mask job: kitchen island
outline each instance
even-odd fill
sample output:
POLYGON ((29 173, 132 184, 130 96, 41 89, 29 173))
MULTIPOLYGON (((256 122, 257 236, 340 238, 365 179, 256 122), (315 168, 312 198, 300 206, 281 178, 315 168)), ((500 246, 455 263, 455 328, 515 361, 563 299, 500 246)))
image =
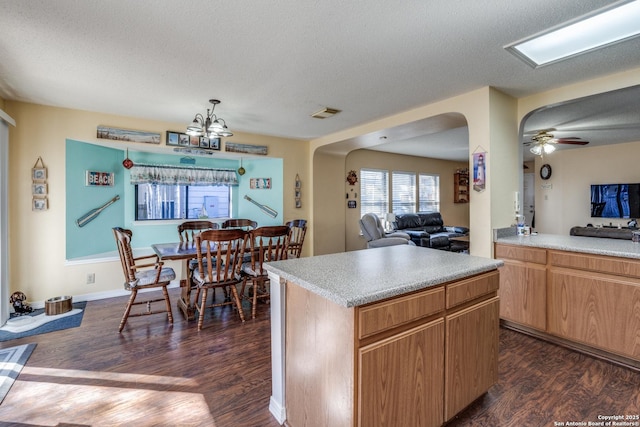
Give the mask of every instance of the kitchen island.
POLYGON ((471 403, 497 381, 499 306, 497 294, 501 261, 407 245, 401 245, 268 263, 267 267, 271 281, 272 395, 269 409, 279 422, 291 427, 312 426, 440 426, 471 403))
POLYGON ((500 237, 495 239, 495 258, 504 260, 505 264, 501 269, 499 295, 501 300, 500 315, 503 325, 597 357, 601 358, 635 369, 640 369, 640 244, 618 239, 540 234, 541 235, 500 237))

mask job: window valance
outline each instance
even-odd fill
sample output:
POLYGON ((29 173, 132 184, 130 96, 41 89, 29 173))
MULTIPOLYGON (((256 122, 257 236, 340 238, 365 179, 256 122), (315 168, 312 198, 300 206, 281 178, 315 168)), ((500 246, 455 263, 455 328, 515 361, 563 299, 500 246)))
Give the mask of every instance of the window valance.
POLYGON ((136 164, 130 170, 130 181, 132 185, 143 184, 182 185, 202 186, 219 185, 237 185, 238 182, 235 170, 231 169, 217 169, 193 167, 187 167, 164 165, 152 165, 136 164))

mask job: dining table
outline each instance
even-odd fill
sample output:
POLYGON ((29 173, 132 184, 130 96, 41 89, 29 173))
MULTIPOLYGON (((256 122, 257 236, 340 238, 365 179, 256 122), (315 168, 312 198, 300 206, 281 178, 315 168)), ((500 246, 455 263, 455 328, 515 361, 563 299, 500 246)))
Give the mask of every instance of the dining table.
POLYGON ((182 261, 182 273, 180 279, 181 294, 178 300, 177 305, 179 309, 187 320, 191 320, 195 319, 195 305, 191 300, 191 285, 189 275, 189 261, 197 258, 197 249, 195 243, 191 242, 179 242, 152 244, 151 247, 161 261, 182 261))
MULTIPOLYGON (((189 264, 191 260, 197 259, 197 249, 196 244, 192 241, 188 242, 177 242, 152 244, 151 247, 161 261, 182 261, 182 270, 180 280, 181 294, 178 300, 177 305, 179 309, 187 320, 195 320, 196 305, 191 301, 191 286, 189 274, 189 264)), ((258 247, 251 245, 251 248, 255 251, 259 251, 258 247)), ((248 251, 245 251, 245 258, 249 256, 248 251)))

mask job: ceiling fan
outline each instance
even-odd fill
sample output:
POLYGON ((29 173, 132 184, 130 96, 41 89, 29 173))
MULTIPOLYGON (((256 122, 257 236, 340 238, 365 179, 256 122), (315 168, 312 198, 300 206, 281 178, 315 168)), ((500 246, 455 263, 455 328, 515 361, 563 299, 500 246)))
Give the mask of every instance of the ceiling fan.
POLYGON ((587 145, 590 141, 585 141, 578 137, 573 137, 555 138, 551 131, 556 130, 552 128, 538 131, 536 134, 531 137, 532 142, 526 142, 525 145, 531 145, 530 152, 536 155, 540 155, 552 153, 556 149, 555 144, 587 145))

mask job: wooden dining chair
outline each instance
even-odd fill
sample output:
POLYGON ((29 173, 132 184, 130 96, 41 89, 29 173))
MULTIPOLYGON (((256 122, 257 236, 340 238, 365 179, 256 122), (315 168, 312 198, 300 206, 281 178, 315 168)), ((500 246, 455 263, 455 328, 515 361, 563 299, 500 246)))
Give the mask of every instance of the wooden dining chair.
POLYGON ((250 262, 245 262, 242 267, 243 279, 240 295, 245 299, 245 292, 247 283, 250 279, 252 283, 248 296, 251 300, 252 306, 252 319, 256 316, 257 298, 266 299, 270 298, 269 278, 263 263, 287 259, 288 253, 289 233, 290 231, 288 226, 284 225, 282 226, 263 226, 251 231, 251 258, 250 262))
POLYGON ((199 312, 198 321, 198 330, 202 329, 206 308, 212 308, 227 305, 231 305, 237 309, 242 323, 245 319, 237 289, 237 285, 242 283, 241 269, 244 253, 247 248, 250 236, 249 232, 239 229, 228 229, 226 230, 206 230, 196 235, 197 265, 191 276, 193 285, 197 290, 195 300, 196 308, 199 312), (225 292, 225 296, 229 291, 232 297, 221 302, 215 302, 207 303, 208 289, 222 288, 225 292))
POLYGON ((307 229, 307 221, 303 219, 297 219, 287 222, 286 224, 289 228, 289 235, 288 258, 300 258, 301 253, 307 229))
POLYGON ((235 219, 229 219, 223 222, 221 228, 224 229, 235 228, 239 228, 248 231, 256 229, 258 227, 258 223, 256 221, 248 219, 239 219, 233 218, 235 219))
POLYGON ((113 230, 125 278, 124 288, 131 293, 119 326, 119 333, 122 331, 129 317, 133 317, 154 314, 167 313, 169 323, 173 323, 173 319, 170 300, 167 287, 177 276, 171 267, 165 267, 156 254, 134 258, 131 245, 132 231, 115 226, 113 230), (144 300, 137 301, 139 289, 162 288, 163 298, 148 298, 144 300), (146 304, 146 311, 132 314, 131 313, 132 306, 146 304), (164 310, 152 310, 152 304, 161 301, 165 303, 164 310))
POLYGON ((177 226, 178 231, 180 240, 181 243, 194 241, 194 235, 204 230, 218 229, 219 225, 213 222, 205 220, 196 220, 192 221, 187 221, 182 223, 177 226))

